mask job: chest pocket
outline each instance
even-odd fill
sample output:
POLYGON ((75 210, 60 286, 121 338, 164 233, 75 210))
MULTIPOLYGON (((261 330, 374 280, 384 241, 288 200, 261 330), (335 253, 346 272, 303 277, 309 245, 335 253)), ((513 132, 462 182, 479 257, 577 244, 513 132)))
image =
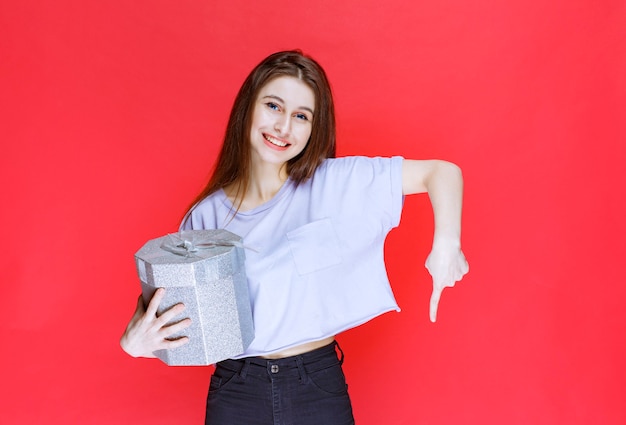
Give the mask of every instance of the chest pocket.
POLYGON ((307 224, 287 233, 290 250, 294 259, 297 271, 300 275, 304 275, 342 263, 339 246, 338 238, 332 224, 331 219, 327 218, 316 221, 307 224))

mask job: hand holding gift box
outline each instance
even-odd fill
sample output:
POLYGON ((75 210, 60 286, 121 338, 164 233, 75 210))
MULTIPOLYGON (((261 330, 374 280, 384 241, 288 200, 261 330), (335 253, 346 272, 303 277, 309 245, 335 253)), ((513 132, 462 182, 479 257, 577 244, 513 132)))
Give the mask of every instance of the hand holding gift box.
POLYGON ((191 318, 191 326, 169 337, 173 339, 185 336, 189 338, 188 343, 176 348, 165 350, 158 350, 153 354, 169 365, 209 365, 244 352, 254 337, 253 323, 244 262, 245 257, 241 237, 222 229, 214 230, 188 230, 148 241, 135 255, 137 270, 141 281, 143 301, 147 305, 159 287, 166 289, 157 311, 157 316, 180 303, 185 304, 184 314, 169 318, 168 324, 179 322, 186 317, 191 318))

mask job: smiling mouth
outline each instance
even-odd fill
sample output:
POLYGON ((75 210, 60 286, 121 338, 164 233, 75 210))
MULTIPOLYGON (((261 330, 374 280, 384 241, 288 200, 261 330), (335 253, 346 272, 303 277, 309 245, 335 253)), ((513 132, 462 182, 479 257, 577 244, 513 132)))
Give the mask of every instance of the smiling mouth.
POLYGON ((279 147, 284 148, 290 145, 291 144, 282 141, 270 135, 264 133, 263 137, 270 143, 275 146, 279 147))

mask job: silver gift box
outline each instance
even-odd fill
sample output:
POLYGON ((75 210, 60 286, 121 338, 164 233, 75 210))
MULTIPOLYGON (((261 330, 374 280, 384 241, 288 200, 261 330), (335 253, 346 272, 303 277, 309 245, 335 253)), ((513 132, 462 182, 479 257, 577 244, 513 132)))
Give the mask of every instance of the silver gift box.
POLYGON ((179 303, 183 303, 186 309, 167 324, 176 323, 188 317, 192 320, 191 326, 170 338, 177 338, 183 336, 189 337, 189 343, 177 348, 168 350, 158 350, 154 354, 168 365, 209 365, 243 353, 254 337, 253 322, 244 262, 245 256, 241 237, 222 229, 214 230, 188 230, 148 241, 135 255, 136 266, 141 282, 143 300, 147 306, 157 288, 163 287, 166 291, 157 315, 179 303))

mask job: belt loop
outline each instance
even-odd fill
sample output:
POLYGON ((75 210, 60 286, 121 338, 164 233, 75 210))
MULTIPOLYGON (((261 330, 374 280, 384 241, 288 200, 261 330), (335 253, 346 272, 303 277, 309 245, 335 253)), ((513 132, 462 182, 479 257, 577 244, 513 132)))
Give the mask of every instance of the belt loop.
POLYGON ((240 371, 240 375, 242 379, 245 379, 247 375, 247 372, 249 368, 250 364, 250 359, 248 358, 243 359, 243 361, 244 363, 240 371))
POLYGON ((338 349, 341 355, 339 359, 339 364, 342 365, 344 360, 344 353, 340 346, 339 346, 338 342, 335 341, 335 345, 336 349, 338 349))
POLYGON ((302 356, 298 355, 297 357, 296 355, 296 361, 298 369, 300 381, 301 384, 304 384, 306 382, 307 378, 306 370, 305 369, 302 356))

